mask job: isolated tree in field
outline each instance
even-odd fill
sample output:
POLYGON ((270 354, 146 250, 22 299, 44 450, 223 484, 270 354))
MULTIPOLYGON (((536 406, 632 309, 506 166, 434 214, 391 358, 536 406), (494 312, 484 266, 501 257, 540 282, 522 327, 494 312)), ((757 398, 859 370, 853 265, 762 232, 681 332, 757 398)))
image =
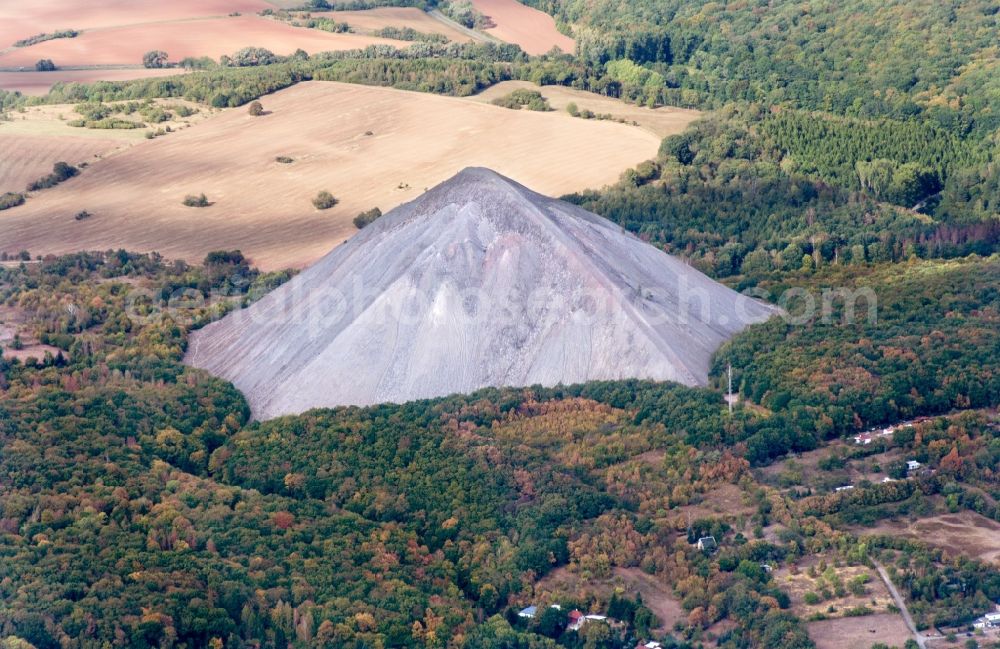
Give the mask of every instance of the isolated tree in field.
POLYGON ((526 89, 517 89, 502 97, 495 99, 492 103, 499 106, 515 110, 519 110, 522 108, 535 111, 548 111, 552 110, 546 98, 537 91, 526 89))
POLYGON ((319 192, 312 202, 317 209, 323 210, 331 208, 337 204, 338 200, 329 192, 324 190, 319 192))
POLYGON ((264 115, 264 110, 262 105, 260 101, 255 100, 249 104, 248 109, 248 113, 252 116, 259 116, 264 115))
POLYGON ((210 205, 210 203, 204 193, 199 194, 201 195, 189 195, 184 198, 183 203, 185 206, 192 207, 206 207, 210 205))
POLYGON ((36 71, 54 71, 58 68, 51 59, 42 59, 36 62, 35 67, 36 71))
POLYGON ((3 210, 18 206, 24 203, 25 201, 24 195, 20 193, 10 192, 4 192, 0 197, 0 210, 3 210))
POLYGON ((165 51, 159 50, 152 50, 147 52, 143 56, 143 66, 146 68, 164 68, 167 62, 168 55, 165 51))
POLYGON ((79 170, 74 166, 65 162, 61 161, 53 164, 53 172, 28 184, 27 191, 32 192, 52 187, 78 174, 79 170))
POLYGON ((381 210, 377 207, 361 213, 353 220, 354 225, 359 229, 361 229, 370 224, 382 216, 381 210))

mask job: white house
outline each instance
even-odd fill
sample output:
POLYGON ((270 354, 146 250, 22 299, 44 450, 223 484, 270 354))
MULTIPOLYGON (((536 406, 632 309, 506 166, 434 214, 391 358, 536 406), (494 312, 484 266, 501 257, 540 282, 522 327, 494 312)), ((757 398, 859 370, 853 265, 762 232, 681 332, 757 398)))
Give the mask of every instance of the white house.
POLYGON ((973 627, 977 629, 995 628, 1000 626, 1000 612, 995 612, 993 613, 989 613, 978 619, 973 623, 973 627))

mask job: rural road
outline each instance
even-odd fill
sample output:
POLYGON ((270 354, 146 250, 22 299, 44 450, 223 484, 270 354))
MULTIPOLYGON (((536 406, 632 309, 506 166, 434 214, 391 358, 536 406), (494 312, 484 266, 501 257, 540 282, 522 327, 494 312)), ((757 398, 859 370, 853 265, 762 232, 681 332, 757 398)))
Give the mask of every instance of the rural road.
POLYGON ((492 42, 502 42, 494 37, 476 30, 468 28, 447 16, 439 9, 435 9, 427 12, 428 15, 446 25, 461 32, 476 41, 485 43, 492 42))
POLYGON ((879 562, 873 561, 880 577, 887 587, 902 615, 905 623, 921 649, 927 649, 926 643, 927 638, 918 632, 914 621, 903 599, 884 568, 879 562))

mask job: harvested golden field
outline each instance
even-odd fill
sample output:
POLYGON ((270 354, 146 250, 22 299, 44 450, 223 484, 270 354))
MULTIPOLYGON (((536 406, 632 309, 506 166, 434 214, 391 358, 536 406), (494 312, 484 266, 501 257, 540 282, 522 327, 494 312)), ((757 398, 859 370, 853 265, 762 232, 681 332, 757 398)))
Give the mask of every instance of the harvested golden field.
POLYGON ((615 182, 623 170, 657 154, 659 138, 641 129, 611 122, 589 122, 558 113, 515 111, 459 99, 389 89, 310 81, 262 98, 267 116, 251 117, 244 108, 230 109, 185 130, 146 142, 91 166, 81 176, 37 194, 24 205, 0 214, 1 249, 10 252, 26 249, 38 254, 121 247, 199 262, 209 250, 238 248, 264 269, 306 266, 355 232, 352 220, 360 212, 377 206, 384 211, 413 198, 468 166, 486 166, 546 194, 557 195, 615 182), (320 190, 328 190, 341 200, 335 208, 319 211, 310 202, 320 190), (213 205, 201 209, 182 206, 184 196, 204 192, 213 205), (85 208, 94 217, 75 222, 72 215, 85 208), (280 155, 294 159, 289 165, 275 162, 280 155))
POLYGON ((0 192, 23 192, 27 184, 51 172, 54 162, 63 161, 76 165, 85 162, 90 163, 120 148, 128 145, 119 140, 113 139, 82 137, 38 137, 27 135, 5 135, 0 127, 0 148, 5 153, 0 160, 0 192))
POLYGON ((0 149, 5 153, 0 158, 0 193, 9 191, 23 192, 27 183, 51 172, 54 162, 63 161, 78 165, 83 162, 91 163, 102 157, 124 149, 142 140, 142 132, 126 131, 91 130, 71 127, 57 117, 61 114, 72 116, 72 106, 56 106, 31 107, 22 113, 13 113, 11 121, 0 122, 0 149))
POLYGON ((671 107, 662 107, 653 109, 628 103, 622 100, 568 87, 552 85, 539 86, 527 81, 505 81, 490 87, 475 97, 479 101, 490 102, 517 89, 525 89, 538 90, 555 110, 564 111, 569 103, 575 103, 580 111, 589 110, 598 115, 610 115, 614 118, 637 124, 662 138, 683 131, 695 120, 701 117, 702 113, 696 110, 671 107))
POLYGON ((526 6, 515 0, 472 0, 472 4, 478 11, 491 18, 496 27, 484 31, 501 40, 519 45, 526 53, 536 55, 546 53, 556 47, 567 53, 575 53, 575 40, 558 31, 553 17, 539 10, 526 6))
POLYGON ((348 33, 334 34, 320 30, 295 27, 279 21, 252 15, 134 24, 88 30, 76 37, 51 40, 28 47, 10 49, 0 55, 0 68, 32 67, 41 58, 52 59, 58 66, 135 65, 141 63, 144 52, 155 49, 167 52, 172 62, 187 57, 209 56, 215 59, 251 45, 268 49, 279 55, 288 55, 300 48, 310 53, 361 48, 373 44, 410 45, 404 42, 348 33))
POLYGON ((1000 524, 979 514, 969 511, 963 511, 958 513, 922 518, 912 522, 906 521, 883 521, 876 527, 856 530, 861 534, 884 534, 918 539, 931 545, 940 548, 952 556, 964 555, 988 562, 1000 563, 1000 524))
POLYGON ((833 619, 807 623, 806 628, 811 639, 816 643, 817 649, 857 649, 870 647, 874 644, 881 643, 891 646, 901 647, 911 636, 901 616, 895 613, 886 613, 869 616, 833 619))
POLYGON ((455 42, 467 42, 471 40, 468 35, 446 23, 438 20, 419 8, 411 7, 381 7, 367 10, 349 11, 311 12, 314 17, 328 17, 339 22, 345 22, 357 33, 368 33, 388 27, 404 28, 408 27, 423 33, 441 34, 455 42))
MULTIPOLYGON (((61 161, 75 165, 90 164, 127 149, 145 140, 145 129, 119 130, 74 128, 68 125, 66 121, 78 117, 72 105, 48 105, 30 107, 24 111, 11 113, 11 121, 0 121, 0 149, 6 154, 0 157, 0 193, 8 191, 23 192, 27 183, 51 172, 54 163, 61 161)), ((198 122, 207 116, 209 109, 202 109, 199 113, 183 119, 165 123, 176 129, 198 122)), ((161 104, 182 103, 186 102, 160 101, 161 104)), ((0 235, 0 243, 5 239, 0 235)))
POLYGON ((48 72, 38 72, 32 71, 20 72, 0 71, 0 89, 20 92, 25 95, 36 96, 47 94, 54 83, 62 82, 89 83, 96 81, 118 81, 183 74, 184 70, 174 69, 148 69, 136 67, 127 69, 89 69, 59 70, 48 72))

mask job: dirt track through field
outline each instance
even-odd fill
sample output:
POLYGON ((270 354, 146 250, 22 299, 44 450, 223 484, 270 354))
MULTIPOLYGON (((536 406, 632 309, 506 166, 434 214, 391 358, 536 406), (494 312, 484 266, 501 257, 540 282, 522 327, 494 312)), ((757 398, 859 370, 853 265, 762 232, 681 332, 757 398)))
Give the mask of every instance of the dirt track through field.
POLYGON ((899 592, 884 567, 879 562, 873 562, 880 577, 890 593, 907 627, 916 640, 921 649, 925 648, 925 640, 918 631, 904 599, 899 592))
POLYGON ((156 250, 170 257, 200 261, 209 250, 240 248, 264 269, 305 266, 354 233, 353 217, 377 205, 384 211, 410 199, 468 166, 486 166, 551 196, 596 187, 616 181, 623 170, 656 155, 659 138, 639 128, 608 122, 586 122, 564 114, 514 111, 462 99, 328 82, 307 82, 261 99, 269 115, 251 118, 245 108, 231 109, 182 131, 139 144, 126 151, 91 165, 82 175, 30 198, 28 204, 0 213, 0 250, 14 252, 24 249, 39 254, 122 247, 142 251, 156 250), (310 201, 321 190, 329 190, 342 201, 335 208, 319 212, 310 201), (199 209, 182 206, 184 195, 205 192, 213 206, 199 209), (94 216, 78 222, 72 216, 83 209, 94 216), (277 155, 294 158, 293 164, 276 163, 277 155))
POLYGON ((629 586, 642 594, 643 602, 656 616, 659 621, 659 628, 664 631, 669 632, 673 629, 675 623, 686 621, 686 613, 668 585, 659 578, 645 572, 638 568, 619 568, 614 569, 615 576, 620 578, 629 586))

